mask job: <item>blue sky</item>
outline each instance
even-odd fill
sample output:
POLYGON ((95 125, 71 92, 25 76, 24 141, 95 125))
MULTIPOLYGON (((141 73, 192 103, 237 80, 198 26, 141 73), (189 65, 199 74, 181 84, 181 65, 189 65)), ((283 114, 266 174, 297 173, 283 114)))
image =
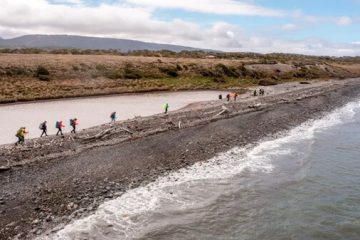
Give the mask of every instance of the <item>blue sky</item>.
POLYGON ((25 34, 73 34, 91 36, 124 38, 155 42, 177 44, 230 51, 279 52, 288 52, 319 55, 360 55, 360 0, 210 0, 185 0, 179 1, 167 0, 12 0, 0 0, 0 36, 6 38, 14 37, 25 34))

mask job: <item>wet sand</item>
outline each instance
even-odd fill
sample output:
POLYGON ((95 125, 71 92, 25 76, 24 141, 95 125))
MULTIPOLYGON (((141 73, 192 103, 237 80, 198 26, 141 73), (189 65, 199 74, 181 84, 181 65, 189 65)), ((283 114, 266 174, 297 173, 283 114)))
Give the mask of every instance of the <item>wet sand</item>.
POLYGON ((264 97, 255 98, 247 96, 236 102, 228 103, 217 101, 191 105, 187 108, 167 115, 159 115, 117 123, 114 127, 102 126, 89 129, 74 137, 68 135, 63 138, 50 137, 46 139, 37 139, 29 141, 26 146, 14 149, 11 145, 5 145, 0 148, 0 166, 6 166, 10 169, 0 173, 1 192, 0 203, 0 211, 3 216, 0 221, 0 239, 12 239, 16 235, 21 239, 32 238, 55 227, 59 228, 72 219, 88 215, 103 201, 119 196, 126 190, 152 181, 159 176, 210 158, 219 153, 230 149, 235 146, 241 146, 259 141, 265 137, 296 126, 309 119, 317 117, 354 99, 359 96, 360 80, 333 81, 294 86, 286 85, 273 87, 273 93, 264 97), (181 121, 181 130, 177 127, 181 121), (229 111, 222 111, 225 106, 229 111))

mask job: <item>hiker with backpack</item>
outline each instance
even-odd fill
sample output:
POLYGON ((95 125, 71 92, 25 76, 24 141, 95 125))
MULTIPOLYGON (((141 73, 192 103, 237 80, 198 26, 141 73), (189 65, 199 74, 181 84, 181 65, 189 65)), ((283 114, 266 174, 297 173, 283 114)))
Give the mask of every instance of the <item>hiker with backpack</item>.
POLYGON ((115 123, 116 119, 116 112, 112 112, 114 113, 111 113, 110 117, 111 119, 111 123, 115 123))
POLYGON ((42 133, 40 137, 44 136, 42 135, 48 136, 47 133, 47 121, 45 121, 39 125, 39 129, 42 130, 42 133))
POLYGON ((70 119, 70 127, 71 125, 73 129, 72 129, 71 133, 74 133, 75 135, 76 131, 76 125, 78 125, 78 121, 77 118, 73 118, 75 119, 70 119))
POLYGON ((18 138, 18 142, 14 145, 23 144, 25 143, 25 138, 26 134, 30 133, 28 132, 27 132, 25 127, 21 127, 17 132, 15 136, 18 138))
POLYGON ((57 121, 56 123, 56 127, 58 130, 57 134, 56 134, 58 137, 59 133, 62 135, 63 135, 62 129, 66 126, 63 125, 63 121, 59 120, 61 121, 57 121))
POLYGON ((263 96, 265 95, 265 90, 264 89, 260 89, 260 95, 263 96))
POLYGON ((164 103, 164 114, 167 114, 168 113, 169 105, 167 102, 165 105, 164 103))
POLYGON ((238 96, 238 93, 235 93, 234 96, 234 101, 236 101, 238 96))

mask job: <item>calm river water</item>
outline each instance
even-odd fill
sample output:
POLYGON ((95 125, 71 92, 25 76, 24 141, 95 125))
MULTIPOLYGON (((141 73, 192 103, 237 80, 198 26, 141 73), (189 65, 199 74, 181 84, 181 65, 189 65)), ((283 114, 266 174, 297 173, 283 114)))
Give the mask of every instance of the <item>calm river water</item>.
POLYGON ((188 239, 221 240, 225 239, 248 240, 279 240, 334 239, 360 240, 360 102, 353 102, 321 119, 308 122, 274 139, 266 139, 254 145, 243 148, 235 148, 204 163, 198 163, 191 167, 160 178, 156 182, 129 191, 117 199, 109 201, 100 206, 96 213, 84 219, 73 222, 54 235, 46 238, 63 240, 84 239, 114 240, 125 239, 151 239, 156 240, 167 239, 188 239))
POLYGON ((181 91, 179 92, 164 92, 144 94, 129 94, 113 96, 51 101, 0 106, 0 144, 15 142, 16 140, 15 134, 18 129, 23 126, 27 127, 30 133, 28 137, 32 138, 39 137, 41 132, 38 128, 41 122, 47 120, 49 134, 56 134, 55 122, 62 119, 66 125, 65 132, 70 132, 69 121, 70 117, 79 119, 79 130, 106 123, 110 121, 110 115, 113 111, 117 111, 118 120, 123 120, 130 119, 136 116, 147 116, 163 112, 163 104, 169 103, 171 111, 180 109, 191 103, 202 101, 216 100, 221 91, 181 91))

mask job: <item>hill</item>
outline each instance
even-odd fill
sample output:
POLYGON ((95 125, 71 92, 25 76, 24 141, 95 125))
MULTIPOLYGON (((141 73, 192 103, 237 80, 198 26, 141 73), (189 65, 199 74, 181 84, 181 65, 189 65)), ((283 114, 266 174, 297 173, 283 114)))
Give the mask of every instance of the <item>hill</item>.
POLYGON ((186 50, 196 50, 193 48, 168 44, 163 44, 144 42, 132 40, 122 39, 108 38, 90 37, 67 35, 27 35, 19 37, 10 39, 4 39, 0 38, 0 48, 26 48, 53 49, 70 48, 81 49, 104 50, 115 49, 120 50, 124 52, 140 50, 149 50, 154 51, 167 50, 171 51, 178 52, 186 50))

